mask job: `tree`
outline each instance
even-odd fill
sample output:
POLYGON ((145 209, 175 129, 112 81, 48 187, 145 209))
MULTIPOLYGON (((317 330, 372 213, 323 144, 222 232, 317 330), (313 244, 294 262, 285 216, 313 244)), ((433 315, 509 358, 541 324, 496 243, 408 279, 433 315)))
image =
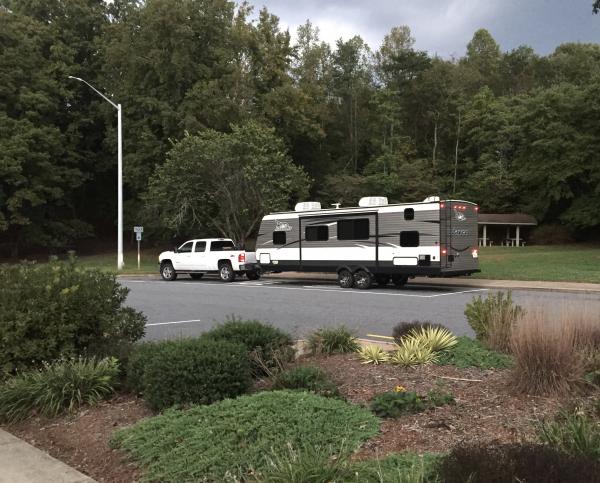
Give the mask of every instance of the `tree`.
POLYGON ((288 209, 293 202, 306 197, 310 182, 302 169, 294 165, 287 154, 282 140, 275 135, 275 130, 252 121, 238 126, 232 126, 231 133, 221 133, 214 130, 207 130, 194 135, 186 136, 169 151, 166 162, 158 167, 149 184, 149 191, 144 197, 151 223, 177 234, 201 233, 206 234, 217 232, 226 237, 230 237, 242 243, 257 230, 262 216, 270 212, 288 209))

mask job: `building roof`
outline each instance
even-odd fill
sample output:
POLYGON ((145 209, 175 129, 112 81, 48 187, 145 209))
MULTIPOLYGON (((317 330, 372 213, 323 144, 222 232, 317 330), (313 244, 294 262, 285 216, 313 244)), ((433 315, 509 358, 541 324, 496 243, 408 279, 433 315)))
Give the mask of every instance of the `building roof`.
POLYGON ((484 224, 488 225, 492 224, 501 225, 529 225, 533 226, 537 225, 537 220, 532 215, 521 213, 499 214, 489 214, 479 213, 478 218, 478 224, 484 224))

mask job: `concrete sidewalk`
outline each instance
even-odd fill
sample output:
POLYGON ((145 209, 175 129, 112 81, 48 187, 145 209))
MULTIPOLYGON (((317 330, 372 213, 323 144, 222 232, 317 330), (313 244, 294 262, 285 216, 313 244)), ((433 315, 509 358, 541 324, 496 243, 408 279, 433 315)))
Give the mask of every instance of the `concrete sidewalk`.
POLYGON ((83 474, 9 433, 0 429, 0 483, 96 483, 93 479, 83 474))
MULTIPOLYGON (((600 284, 589 283, 567 282, 528 281, 512 280, 497 280, 481 279, 462 277, 440 278, 417 277, 408 281, 408 285, 462 287, 485 288, 496 289, 535 290, 569 292, 578 293, 596 293, 600 294, 600 284)), ((285 272, 280 274, 268 274, 263 277, 266 279, 272 279, 308 281, 337 281, 336 274, 327 273, 285 272)))

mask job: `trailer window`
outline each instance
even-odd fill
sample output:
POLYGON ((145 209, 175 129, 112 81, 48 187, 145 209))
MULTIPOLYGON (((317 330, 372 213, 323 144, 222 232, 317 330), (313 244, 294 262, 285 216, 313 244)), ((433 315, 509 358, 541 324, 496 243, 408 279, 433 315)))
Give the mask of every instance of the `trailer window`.
POLYGON ((353 219, 349 220, 339 220, 337 223, 337 236, 338 240, 364 240, 369 239, 369 219, 353 219))
POLYGON ((329 236, 329 231, 327 225, 319 225, 315 226, 307 226, 305 230, 305 237, 306 241, 324 241, 328 240, 329 236))
POLYGON ((273 234, 273 245, 285 245, 286 243, 286 232, 284 231, 274 231, 273 234))
POLYGON ((400 234, 400 247, 419 247, 419 231, 401 231, 400 234))
POLYGON ((414 209, 412 208, 407 208, 405 209, 404 210, 404 219, 407 220, 414 220, 414 209))

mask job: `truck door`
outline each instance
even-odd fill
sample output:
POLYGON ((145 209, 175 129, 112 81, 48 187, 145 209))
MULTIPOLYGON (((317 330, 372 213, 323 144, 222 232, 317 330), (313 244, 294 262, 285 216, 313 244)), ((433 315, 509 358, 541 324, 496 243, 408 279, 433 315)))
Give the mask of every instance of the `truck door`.
POLYGON ((193 270, 198 270, 198 271, 207 269, 206 256, 206 241, 199 241, 195 243, 193 251, 190 256, 190 269, 193 270))
POLYGON ((173 258, 173 265, 176 270, 187 270, 191 269, 191 257, 194 241, 188 241, 182 245, 178 248, 177 252, 173 258))

